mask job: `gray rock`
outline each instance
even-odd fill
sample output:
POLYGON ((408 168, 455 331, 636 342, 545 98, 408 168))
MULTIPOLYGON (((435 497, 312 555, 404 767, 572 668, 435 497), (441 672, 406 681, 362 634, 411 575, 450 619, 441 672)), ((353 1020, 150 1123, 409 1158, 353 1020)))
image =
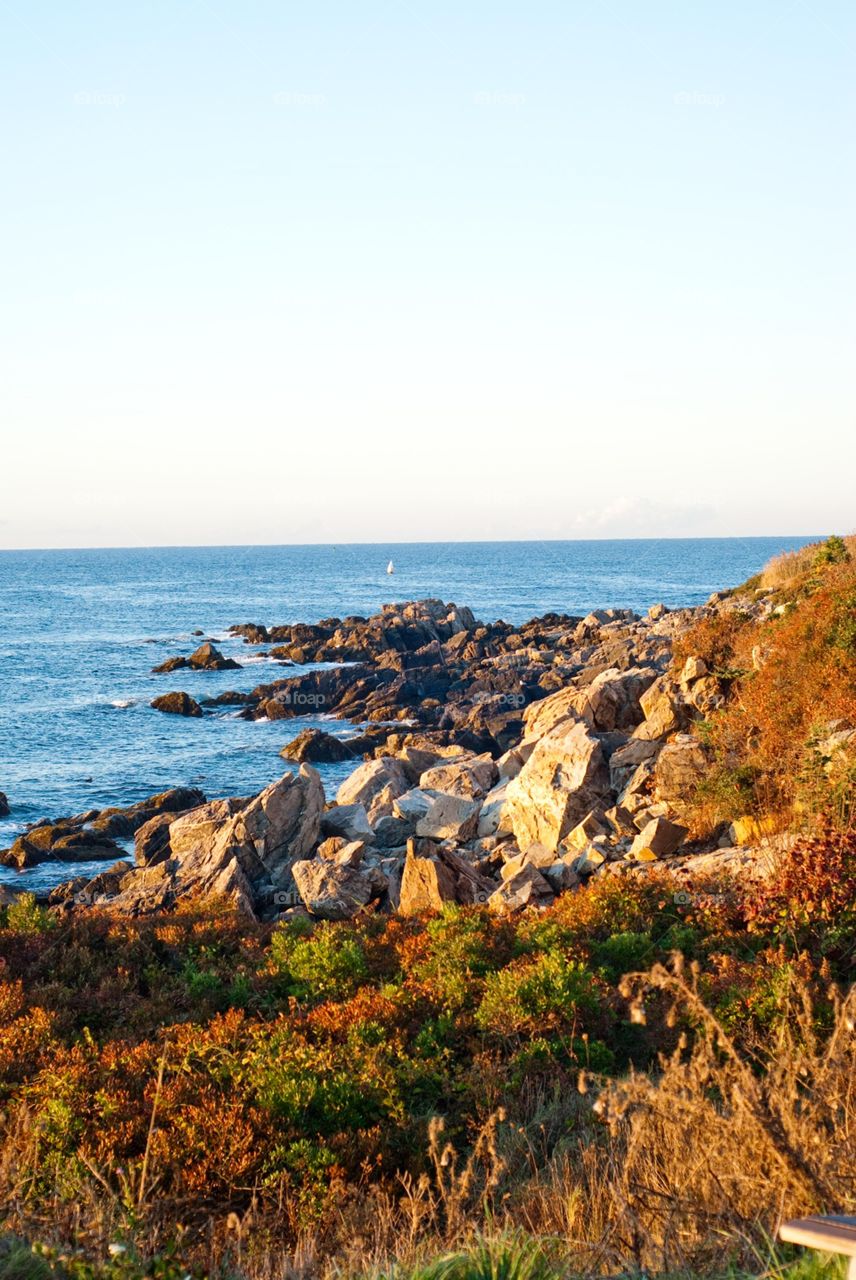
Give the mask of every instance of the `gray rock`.
POLYGON ((338 805, 362 804, 369 808, 377 795, 387 789, 396 796, 402 795, 411 788, 403 764, 394 758, 384 756, 377 759, 366 761, 355 770, 340 786, 336 796, 338 805))
POLYGON ((373 830, 369 822, 365 806, 361 803, 353 804, 335 804, 326 809, 322 816, 321 827, 323 834, 327 836, 339 835, 349 840, 363 839, 370 842, 373 837, 373 830))
POLYGON ((687 829, 661 817, 653 819, 647 823, 633 842, 628 857, 632 860, 638 859, 640 854, 649 849, 657 858, 673 854, 680 846, 687 836, 687 829))
POLYGON ((329 920, 341 920, 350 919, 369 903, 376 892, 373 878, 365 871, 357 867, 324 860, 300 860, 293 865, 292 872, 299 893, 307 909, 315 916, 329 920))
POLYGON ((399 893, 399 911, 404 917, 440 911, 445 903, 456 901, 456 883, 452 872, 443 864, 436 859, 421 857, 408 853, 404 866, 399 893))
POLYGON ((424 772, 420 778, 420 788, 468 798, 483 798, 498 779, 497 765, 489 755, 484 755, 445 761, 424 772))
POLYGON ((490 909, 497 912, 519 910, 529 906, 548 905, 553 899, 553 891, 548 881, 535 866, 527 865, 518 870, 512 877, 504 881, 500 886, 488 899, 490 909))
POLYGON ((559 724, 539 741, 520 774, 509 782, 507 800, 503 810, 503 821, 509 824, 520 848, 539 842, 554 851, 573 828, 591 809, 604 807, 611 802, 608 771, 600 743, 582 722, 566 722, 559 724))
POLYGON ((464 843, 474 838, 477 832, 481 805, 479 800, 441 793, 434 798, 426 815, 416 823, 416 836, 436 840, 450 840, 460 843, 464 843))

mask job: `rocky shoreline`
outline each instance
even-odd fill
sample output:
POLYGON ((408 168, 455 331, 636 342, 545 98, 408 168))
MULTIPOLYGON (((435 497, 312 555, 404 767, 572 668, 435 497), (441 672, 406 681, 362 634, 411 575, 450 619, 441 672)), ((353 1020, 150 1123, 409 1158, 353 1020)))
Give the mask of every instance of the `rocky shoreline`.
MULTIPOLYGON (((705 615, 738 608, 738 599, 726 594, 693 609, 599 610, 583 618, 551 613, 519 627, 478 622, 468 608, 431 600, 384 606, 381 614, 278 627, 247 622, 231 629, 246 645, 294 668, 290 675, 247 692, 197 699, 172 690, 152 702, 159 709, 197 716, 212 706, 239 705, 242 718, 278 720, 320 713, 358 726, 347 739, 314 729, 301 732, 281 753, 299 766, 255 796, 209 801, 198 791, 179 787, 126 809, 94 811, 32 827, 0 854, 0 862, 23 869, 49 859, 114 863, 94 879, 74 878, 52 890, 49 901, 62 910, 101 908, 137 915, 170 909, 186 900, 219 897, 253 918, 270 920, 305 911, 320 919, 344 919, 366 909, 412 914, 437 909, 445 902, 484 902, 497 911, 544 905, 598 875, 643 874, 663 863, 687 877, 716 868, 763 875, 766 864, 757 829, 730 829, 705 846, 689 843, 681 806, 707 767, 702 743, 687 730, 724 701, 726 687, 698 656, 673 661, 674 642, 705 615), (330 801, 313 763, 350 760, 357 766, 330 801), (119 841, 134 838, 136 866, 125 862, 119 841), (300 672, 305 663, 336 664, 300 672)), ((164 675, 184 668, 220 671, 240 666, 207 642, 189 657, 175 656, 156 669, 164 675)), ((739 607, 761 617, 774 605, 758 595, 739 598, 739 607)))

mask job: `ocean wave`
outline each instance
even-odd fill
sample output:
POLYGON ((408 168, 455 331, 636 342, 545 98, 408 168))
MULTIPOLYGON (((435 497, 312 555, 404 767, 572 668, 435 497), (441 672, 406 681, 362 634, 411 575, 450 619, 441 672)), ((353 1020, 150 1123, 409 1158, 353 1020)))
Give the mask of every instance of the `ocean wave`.
POLYGON ((138 700, 134 698, 119 698, 110 700, 110 706, 119 709, 125 709, 135 705, 138 700))

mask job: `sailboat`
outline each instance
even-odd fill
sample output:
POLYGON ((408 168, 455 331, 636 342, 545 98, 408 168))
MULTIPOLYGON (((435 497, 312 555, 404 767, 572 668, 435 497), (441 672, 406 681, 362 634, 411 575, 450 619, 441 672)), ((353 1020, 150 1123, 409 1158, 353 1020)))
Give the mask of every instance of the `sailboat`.
POLYGON ((393 562, 394 561, 390 560, 387 567, 386 571, 388 575, 392 575, 395 571, 393 562))

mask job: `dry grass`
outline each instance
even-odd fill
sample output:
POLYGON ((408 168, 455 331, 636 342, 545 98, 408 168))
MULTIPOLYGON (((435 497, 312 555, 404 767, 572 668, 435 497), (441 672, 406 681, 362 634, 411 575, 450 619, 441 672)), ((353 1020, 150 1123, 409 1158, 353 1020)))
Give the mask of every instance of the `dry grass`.
MULTIPOLYGON (((814 568, 817 557, 824 545, 824 542, 815 542, 793 551, 782 553, 769 561, 762 571, 759 580, 759 586, 765 589, 776 589, 786 586, 810 573, 814 568)), ((856 534, 851 534, 843 539, 844 544, 851 557, 856 558, 856 534)))
POLYGON ((473 1249, 483 1237, 537 1238, 566 1275, 614 1274, 618 1272, 721 1275, 730 1268, 758 1270, 781 1217, 819 1211, 856 1212, 856 991, 818 993, 796 981, 787 997, 789 1015, 775 1043, 753 1055, 740 1050, 707 1007, 696 974, 685 975, 680 967, 656 969, 631 981, 639 1009, 645 996, 671 999, 677 1017, 697 1027, 691 1048, 684 1040, 656 1074, 632 1074, 622 1081, 580 1080, 580 1093, 538 1099, 528 1126, 506 1125, 500 1112, 478 1133, 466 1158, 446 1139, 441 1121, 432 1125, 426 1171, 419 1179, 403 1178, 395 1186, 370 1185, 331 1201, 325 1227, 289 1250, 276 1246, 276 1232, 251 1219, 211 1233, 218 1246, 208 1260, 221 1267, 226 1260, 254 1280, 273 1280, 274 1275, 337 1276, 406 1274, 437 1258, 473 1249))

